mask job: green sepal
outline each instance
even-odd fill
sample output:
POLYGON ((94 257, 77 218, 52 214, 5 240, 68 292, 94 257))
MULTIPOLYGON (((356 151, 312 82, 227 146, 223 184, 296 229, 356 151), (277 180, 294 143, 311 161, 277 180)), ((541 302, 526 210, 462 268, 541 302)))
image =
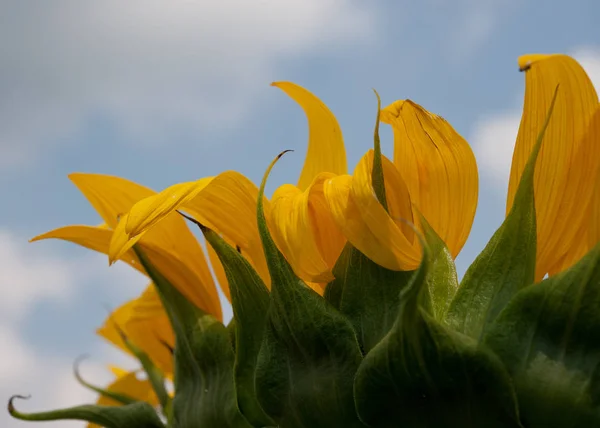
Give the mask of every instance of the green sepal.
POLYGON ((424 216, 419 213, 420 217, 420 222, 429 251, 430 256, 429 267, 426 278, 426 284, 427 296, 423 303, 431 316, 438 321, 442 321, 445 317, 452 301, 457 292, 459 285, 455 264, 452 255, 444 242, 437 234, 427 221, 424 216))
POLYGON ((469 335, 478 341, 514 295, 523 288, 533 284, 535 278, 536 256, 536 222, 534 192, 534 175, 536 162, 542 143, 544 135, 552 114, 557 93, 557 87, 545 121, 522 174, 512 208, 501 226, 494 234, 484 249, 467 270, 455 298, 451 304, 446 319, 447 324, 457 331, 469 335))
POLYGON ((68 420, 77 420, 90 422, 108 428, 165 428, 155 410, 149 403, 143 402, 138 402, 122 406, 110 406, 84 405, 44 412, 30 413, 23 413, 16 410, 13 403, 14 398, 27 399, 27 397, 15 395, 9 400, 8 407, 8 411, 14 418, 25 421, 45 421, 68 420))
POLYGON ((263 209, 264 186, 268 175, 279 155, 268 168, 259 191, 257 212, 258 226, 271 278, 271 302, 264 336, 257 363, 256 376, 256 392, 261 406, 276 422, 278 426, 289 428, 301 428, 362 427, 354 407, 352 390, 353 378, 362 357, 355 333, 350 322, 331 305, 296 276, 291 267, 277 248, 269 233, 263 209))
POLYGON ((79 384, 88 389, 114 401, 123 405, 131 404, 140 401, 125 394, 112 391, 93 385, 86 381, 81 375, 79 371, 79 363, 86 357, 79 357, 74 363, 73 371, 76 379, 79 384))
POLYGON ((400 302, 400 292, 409 282, 414 272, 391 271, 375 263, 358 250, 348 243, 342 252, 333 269, 334 281, 328 284, 326 290, 327 299, 332 299, 332 293, 338 293, 336 306, 350 321, 353 326, 363 353, 369 352, 385 335, 390 329, 396 319, 400 302))
POLYGON ((234 248, 227 243, 215 232, 199 224, 203 234, 218 256, 223 266, 229 285, 231 296, 231 301, 235 322, 235 347, 236 351, 234 369, 234 375, 238 404, 242 413, 251 424, 258 427, 273 425, 274 421, 264 412, 256 397, 255 384, 254 380, 257 360, 265 327, 267 314, 270 303, 269 291, 265 284, 247 260, 234 248))
POLYGON ((491 327, 484 340, 503 361, 514 379, 520 404, 523 423, 528 427, 552 428, 579 427, 583 428, 600 426, 600 243, 579 262, 568 270, 521 291, 517 294, 491 327))
POLYGON ((374 131, 374 155, 372 173, 372 185, 375 195, 380 203, 387 212, 388 209, 383 168, 381 146, 379 132, 381 109, 381 100, 379 95, 376 90, 373 90, 377 99, 377 108, 376 123, 374 131))
POLYGON ((132 342, 127 336, 118 324, 115 323, 116 330, 119 334, 121 339, 130 352, 137 358, 148 378, 148 381, 152 387, 159 401, 163 414, 168 418, 170 417, 171 411, 172 400, 167 390, 165 382, 165 377, 163 373, 152 361, 148 354, 132 342))
MULTIPOLYGON (((238 410, 233 379, 233 371, 234 355, 229 332, 226 327, 212 316, 205 313, 190 302, 150 263, 150 256, 169 257, 158 249, 147 247, 143 252, 135 245, 134 250, 144 268, 156 287, 172 325, 175 336, 174 363, 175 371, 174 375, 175 393, 172 403, 172 417, 170 421, 174 428, 195 428, 199 426, 215 427, 248 428, 252 427, 238 410)), ((174 268, 185 269, 184 265, 173 259, 174 268)))
POLYGON ((478 346, 474 340, 466 336, 452 331, 435 320, 423 307, 427 300, 427 276, 431 257, 426 250, 419 268, 414 274, 410 284, 401 292, 401 301, 397 318, 391 330, 365 357, 357 372, 354 386, 357 410, 362 421, 370 427, 381 428, 393 428, 400 427, 423 428, 452 426, 469 428, 492 427, 520 427, 515 397, 508 376, 500 360, 490 352, 478 346))

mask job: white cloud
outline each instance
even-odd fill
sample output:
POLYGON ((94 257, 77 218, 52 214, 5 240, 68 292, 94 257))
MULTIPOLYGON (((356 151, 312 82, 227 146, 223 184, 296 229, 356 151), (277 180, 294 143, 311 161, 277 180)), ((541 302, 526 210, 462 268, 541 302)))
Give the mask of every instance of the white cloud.
POLYGON ((211 1, 107 0, 100 2, 80 0, 62 0, 46 3, 12 0, 3 3, 3 19, 0 28, 0 93, 0 167, 20 165, 31 160, 33 155, 81 130, 92 115, 99 113, 109 117, 132 139, 148 144, 173 143, 183 131, 193 132, 204 126, 222 127, 238 120, 251 108, 259 91, 265 91, 269 82, 276 77, 274 71, 280 61, 303 54, 325 51, 329 47, 372 40, 374 26, 373 8, 361 9, 359 0, 229 0, 211 1))
MULTIPOLYGON (((521 107, 516 107, 502 112, 481 116, 475 124, 470 134, 469 140, 476 156, 481 176, 490 179, 502 192, 506 191, 509 177, 513 151, 519 126, 521 114, 521 107)), ((596 48, 585 47, 572 50, 571 54, 583 67, 597 90, 600 90, 600 50, 596 48)))
MULTIPOLYGON (((13 394, 32 395, 30 402, 18 401, 14 403, 21 411, 39 411, 72 406, 95 401, 95 395, 77 384, 72 374, 73 355, 62 355, 59 349, 27 342, 22 330, 27 321, 35 320, 35 310, 42 304, 72 313, 73 306, 97 305, 97 302, 81 300, 77 297, 89 295, 89 286, 103 285, 103 294, 108 298, 121 300, 140 293, 147 281, 143 276, 126 266, 108 269, 106 257, 88 254, 82 257, 66 258, 55 252, 51 253, 42 243, 28 244, 26 239, 0 228, 0 340, 3 349, 0 353, 0 402, 8 400, 13 394)), ((83 363, 82 372, 93 384, 103 385, 112 378, 103 364, 115 363, 127 368, 133 368, 132 359, 98 339, 92 353, 93 361, 83 363)), ((0 413, 0 426, 10 428, 32 427, 33 422, 21 422, 11 418, 5 411, 0 413)), ((84 422, 60 422, 43 425, 49 427, 84 427, 84 422)), ((78 315, 75 311, 72 322, 76 324, 78 315)), ((89 331, 91 337, 95 332, 89 331)))

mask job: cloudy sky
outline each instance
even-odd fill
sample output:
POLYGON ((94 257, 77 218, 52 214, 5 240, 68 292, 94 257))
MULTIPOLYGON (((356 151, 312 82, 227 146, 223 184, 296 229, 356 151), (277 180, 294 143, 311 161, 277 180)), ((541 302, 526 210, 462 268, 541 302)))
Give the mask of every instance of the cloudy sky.
MULTIPOLYGON (((519 54, 565 52, 577 57, 600 89, 600 40, 597 29, 600 7, 598 0, 424 0, 419 2, 404 0, 161 0, 56 0, 52 1, 0 0, 0 293, 0 403, 14 393, 32 394, 31 401, 17 403, 22 410, 39 410, 82 403, 95 399, 72 380, 71 363, 80 354, 92 355, 82 368, 84 375, 99 384, 107 380, 106 363, 132 364, 93 334, 108 310, 141 292, 145 279, 124 265, 109 268, 105 257, 57 240, 27 244, 33 235, 67 224, 99 224, 99 218, 66 177, 74 171, 120 175, 159 190, 175 182, 192 180, 234 168, 257 182, 270 159, 282 149, 297 149, 273 175, 270 183, 297 182, 308 137, 304 113, 280 91, 269 86, 273 80, 291 80, 312 90, 335 112, 343 130, 351 166, 371 146, 375 101, 371 88, 377 88, 385 104, 407 97, 449 120, 471 144, 479 162, 481 180, 479 209, 471 236, 457 263, 462 273, 503 219, 507 179, 522 101, 523 77, 516 69, 519 54)), ((0 411, 0 426, 13 428, 36 425, 16 422, 0 411)), ((391 153, 391 132, 383 130, 385 152, 391 153)), ((82 427, 82 423, 60 423, 44 427, 82 427)))

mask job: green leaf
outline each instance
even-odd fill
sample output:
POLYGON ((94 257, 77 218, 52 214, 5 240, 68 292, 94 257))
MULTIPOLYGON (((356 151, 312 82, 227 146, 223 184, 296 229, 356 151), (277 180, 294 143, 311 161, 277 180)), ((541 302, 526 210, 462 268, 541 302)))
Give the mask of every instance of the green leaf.
POLYGON ((149 403, 143 402, 138 402, 122 406, 109 406, 85 405, 45 412, 31 413, 23 413, 16 410, 13 403, 15 398, 27 399, 27 397, 15 395, 9 400, 8 407, 8 411, 14 418, 25 421, 44 421, 67 420, 77 420, 90 422, 108 428, 165 428, 163 424, 160 420, 155 410, 149 403))
POLYGON ((294 275, 293 271, 274 243, 268 230, 263 209, 264 186, 268 175, 279 155, 269 166, 260 188, 257 212, 259 230, 271 278, 271 301, 264 338, 257 361, 256 380, 256 389, 261 407, 283 428, 302 428, 361 427, 354 406, 352 390, 353 377, 362 357, 354 331, 349 321, 325 300, 294 275))
POLYGON ((371 350, 383 337, 390 329, 396 319, 400 302, 400 292, 409 282, 414 272, 391 271, 378 265, 348 243, 339 258, 333 270, 335 280, 328 284, 326 291, 339 290, 339 299, 338 308, 350 321, 354 327, 359 343, 364 354, 371 350))
POLYGON ((169 417, 171 409, 171 398, 166 388, 164 375, 160 369, 154 364, 148 354, 136 345, 128 338, 119 325, 115 325, 116 329, 125 345, 128 349, 138 360, 142 366, 148 378, 148 381, 152 387, 159 401, 162 410, 165 417, 169 417))
POLYGON ((472 338, 452 331, 432 318, 422 306, 427 300, 427 277, 430 255, 425 253, 420 267, 415 273, 410 285, 403 290, 397 319, 389 333, 365 357, 356 374, 355 387, 356 406, 361 420, 369 426, 379 428, 392 428, 401 427, 422 428, 455 426, 467 428, 496 427, 519 427, 516 403, 508 375, 499 359, 490 352, 478 346, 472 338))
MULTIPOLYGON (((230 333, 224 325, 192 304, 148 261, 156 257, 170 257, 157 248, 145 247, 144 252, 134 246, 135 251, 148 275, 154 282, 170 320, 175 334, 174 364, 175 368, 174 380, 175 386, 175 395, 172 402, 172 422, 174 428, 195 428, 200 426, 215 427, 246 428, 252 427, 238 410, 233 377, 234 354, 230 339, 230 333)), ((172 269, 187 269, 178 260, 170 259, 172 269)))
POLYGON ((218 234, 202 225, 199 225, 206 239, 215 251, 223 266, 229 285, 236 329, 235 334, 235 346, 236 350, 234 372, 238 404, 241 411, 251 424, 261 427, 274 424, 273 420, 263 411, 257 400, 254 381, 257 359, 263 337, 270 300, 268 288, 250 264, 239 252, 224 241, 218 234))
POLYGON ((80 357, 75 361, 73 369, 74 375, 76 379, 82 386, 103 396, 116 402, 124 405, 131 404, 138 402, 139 400, 131 397, 125 394, 105 389, 94 385, 84 380, 79 371, 79 364, 84 357, 80 357))
POLYGON ((430 256, 428 273, 426 279, 426 288, 428 292, 428 304, 429 312, 435 319, 439 321, 443 320, 456 293, 459 287, 458 278, 454 261, 452 255, 444 242, 426 220, 424 216, 420 215, 420 222, 424 233, 424 237, 429 249, 430 256))
POLYGON ((377 198, 386 211, 388 210, 387 199, 385 188, 385 183, 383 170, 381 146, 380 141, 379 132, 381 108, 381 100, 379 94, 374 89, 374 92, 377 98, 377 108, 376 123, 374 133, 374 156, 372 174, 372 186, 377 198))
POLYGON ((452 328, 479 340, 509 301, 518 291, 534 282, 536 257, 536 224, 533 180, 536 162, 545 132, 552 114, 557 93, 557 88, 545 121, 522 175, 512 208, 501 226, 495 233, 482 252, 468 269, 447 314, 446 321, 452 328))
POLYGON ((520 291, 492 325, 484 340, 504 362, 515 381, 524 424, 528 427, 538 427, 551 428, 600 426, 600 339, 600 244, 577 264, 567 271, 520 291))

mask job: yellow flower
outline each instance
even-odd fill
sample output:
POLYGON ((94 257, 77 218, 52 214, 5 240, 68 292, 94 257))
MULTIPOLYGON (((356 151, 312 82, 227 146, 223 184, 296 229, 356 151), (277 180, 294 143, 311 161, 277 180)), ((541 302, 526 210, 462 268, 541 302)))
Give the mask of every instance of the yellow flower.
MULTIPOLYGON (((475 159, 466 141, 443 119, 430 113, 411 101, 398 101, 382 111, 382 120, 392 125, 395 137, 395 163, 384 158, 384 174, 390 212, 386 212, 376 199, 371 185, 372 151, 368 152, 359 163, 353 175, 347 175, 346 156, 341 131, 334 115, 321 101, 307 90, 289 82, 279 82, 272 84, 283 90, 303 108, 308 119, 309 137, 306 159, 297 185, 286 184, 276 190, 270 203, 265 200, 265 215, 275 241, 297 275, 321 293, 325 284, 333 279, 332 269, 347 240, 373 260, 385 267, 397 270, 413 269, 418 265, 421 253, 409 223, 415 223, 417 210, 423 214, 456 256, 466 241, 473 219, 477 202, 478 182, 475 159)), ((269 285, 255 219, 257 188, 244 177, 227 172, 213 178, 204 178, 194 182, 177 184, 134 205, 129 214, 124 232, 111 245, 110 256, 119 257, 126 253, 135 241, 163 218, 178 209, 185 210, 202 223, 221 234, 230 244, 237 246, 269 285)))
MULTIPOLYGON (((223 319, 217 291, 202 248, 181 217, 174 213, 166 217, 161 225, 139 239, 140 246, 148 253, 152 262, 175 287, 193 303, 218 319, 223 319)), ((69 226, 56 229, 35 237, 32 241, 51 238, 63 239, 103 253, 108 254, 111 243, 115 238, 114 230, 124 224, 124 218, 119 222, 120 217, 125 216, 136 202, 155 194, 152 190, 125 179, 106 175, 76 173, 69 176, 106 223, 98 227, 84 226, 69 226)), ((118 257, 145 274, 139 261, 132 251, 128 251, 118 257)))
POLYGON ((558 95, 551 120, 545 134, 535 172, 534 191, 536 205, 537 237, 536 281, 542 279, 545 274, 553 275, 570 267, 592 248, 598 240, 598 231, 597 227, 600 210, 598 171, 600 164, 600 112, 597 94, 584 69, 573 59, 565 55, 526 55, 519 58, 519 67, 525 74, 525 94, 522 118, 514 150, 507 200, 507 214, 512 206, 519 180, 548 110, 555 88, 559 85, 558 95))

